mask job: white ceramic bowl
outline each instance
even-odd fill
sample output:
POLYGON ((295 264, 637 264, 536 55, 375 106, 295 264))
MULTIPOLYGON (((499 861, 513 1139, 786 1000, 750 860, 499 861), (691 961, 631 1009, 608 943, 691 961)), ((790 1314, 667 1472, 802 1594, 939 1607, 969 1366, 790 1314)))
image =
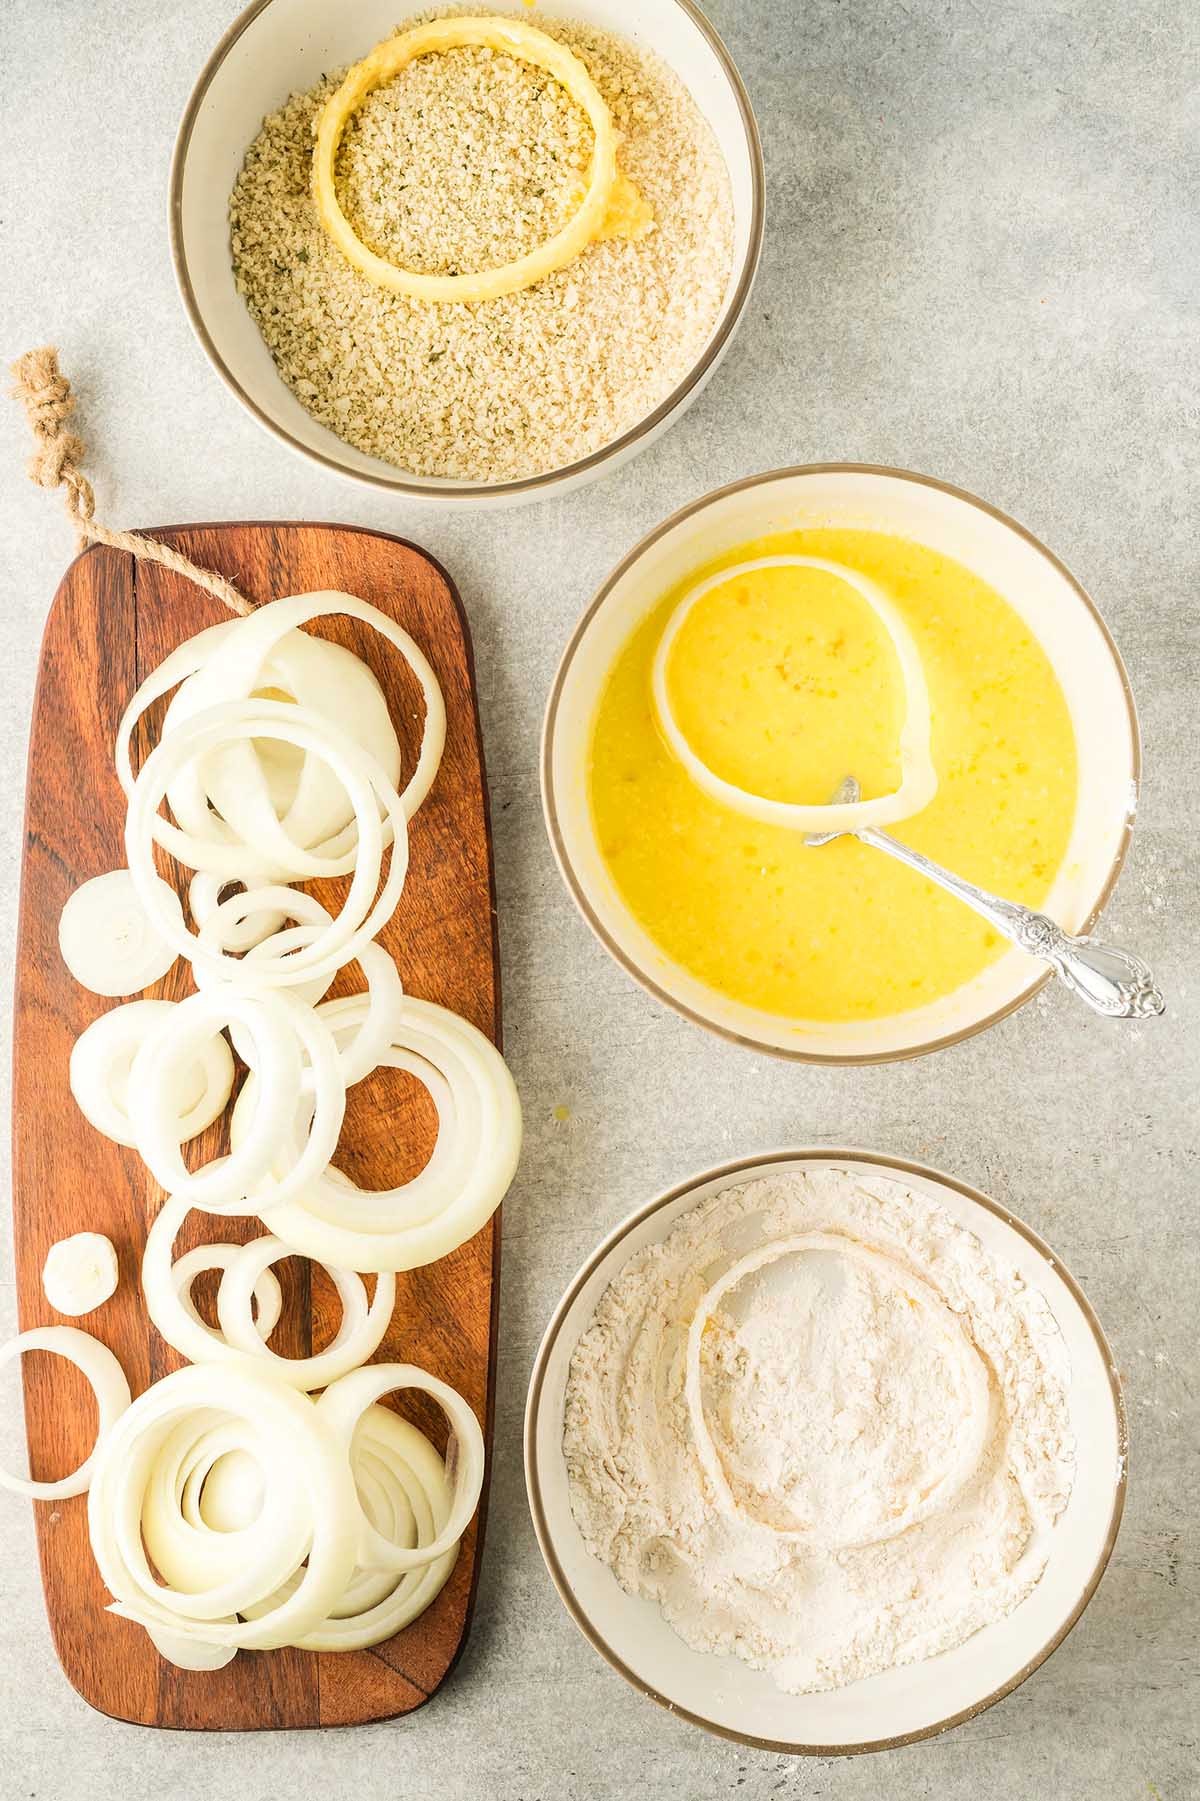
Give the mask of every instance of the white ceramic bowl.
POLYGON ((550 1323, 533 1368, 525 1424, 525 1481, 542 1556, 569 1614, 595 1649, 635 1687, 686 1719, 723 1736, 774 1751, 825 1755, 888 1749, 933 1735, 971 1718, 1013 1690, 1060 1645, 1094 1594, 1115 1542, 1125 1498, 1127 1427, 1120 1387, 1102 1330, 1086 1298, 1061 1263, 1032 1231, 986 1196, 923 1166, 869 1152, 808 1149, 774 1153, 723 1166, 672 1189, 629 1218, 604 1241, 572 1281, 550 1323), (1069 1401, 1078 1462, 1071 1498, 1052 1535, 1048 1565, 1037 1587, 1007 1618, 983 1629, 953 1651, 829 1692, 805 1696, 784 1695, 768 1677, 735 1659, 699 1653, 684 1645, 652 1602, 627 1595, 608 1568, 589 1555, 572 1517, 562 1445, 565 1389, 570 1360, 605 1288, 633 1254, 666 1236, 680 1215, 722 1188, 786 1169, 828 1165, 896 1176, 917 1192, 929 1194, 1045 1298, 1062 1332, 1073 1370, 1069 1401))
POLYGON ((587 790, 591 732, 602 689, 615 658, 635 626, 674 584, 715 555, 771 531, 817 525, 861 526, 909 538, 955 558, 987 580, 1022 616, 1046 652, 1065 693, 1077 739, 1080 790, 1073 835, 1046 910, 1070 931, 1088 930, 1113 888, 1123 859, 1136 805, 1140 764, 1138 729, 1129 684, 1118 653, 1092 601, 1063 564, 1018 524, 968 493, 913 473, 857 465, 816 465, 753 476, 691 503, 642 540, 607 579, 578 625, 561 662, 548 703, 542 749, 543 802, 551 843, 566 883, 592 930, 621 965, 655 996, 698 1023, 757 1049, 800 1060, 837 1063, 879 1062, 933 1051, 996 1023, 1049 980, 1045 966, 1013 949, 976 979, 935 1003, 883 1020, 849 1024, 791 1020, 741 1004, 707 987, 671 961, 630 914, 607 869, 594 830, 587 790))
POLYGON ((258 422, 290 448, 326 469, 376 489, 435 501, 518 502, 563 492, 622 462, 653 441, 696 398, 727 348, 749 295, 763 237, 764 183, 761 149, 750 101, 727 50, 692 0, 542 0, 532 15, 516 0, 488 0, 488 12, 582 19, 657 50, 687 86, 714 132, 729 170, 734 208, 734 251, 728 290, 708 344, 689 374, 661 404, 613 443, 558 471, 494 485, 418 476, 355 450, 311 417, 284 383, 234 283, 229 247, 228 200, 247 148, 263 121, 291 92, 312 87, 324 71, 355 62, 421 7, 408 0, 257 0, 235 22, 210 57, 188 102, 177 139, 170 180, 170 225, 173 260, 184 305, 202 346, 225 383, 258 422))

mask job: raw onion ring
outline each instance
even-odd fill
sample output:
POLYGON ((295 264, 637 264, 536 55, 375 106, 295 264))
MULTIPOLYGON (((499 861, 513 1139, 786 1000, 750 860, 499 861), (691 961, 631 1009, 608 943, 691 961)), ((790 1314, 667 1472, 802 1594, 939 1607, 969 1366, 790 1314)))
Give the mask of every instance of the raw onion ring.
MULTIPOLYGON (((222 1333, 205 1322, 192 1297, 191 1288, 198 1276, 213 1270, 225 1271, 243 1246, 226 1242, 203 1243, 170 1262, 170 1254, 179 1225, 190 1208, 184 1207, 175 1212, 176 1203, 168 1200, 151 1226, 143 1259, 143 1285, 146 1289, 146 1264, 150 1254, 150 1240, 154 1237, 156 1252, 151 1268, 157 1266, 157 1248, 162 1236, 168 1233, 167 1262, 172 1287, 183 1317, 218 1345, 225 1343, 222 1333), (155 1230, 164 1214, 169 1215, 155 1238, 155 1230)), ((263 1340, 269 1339, 282 1314, 282 1290, 273 1272, 265 1271, 253 1288, 254 1322, 263 1340)), ((150 1308, 152 1321, 166 1341, 192 1362, 208 1360, 203 1341, 178 1324, 180 1314, 173 1307, 158 1305, 157 1313, 150 1308), (187 1345, 178 1341, 186 1335, 187 1345)))
MULTIPOLYGON (((133 1148, 135 1139, 127 1108, 130 1073, 136 1056, 150 1031, 172 1014, 176 1003, 158 999, 129 1002, 100 1016, 87 1027, 72 1047, 69 1068, 70 1090, 84 1115, 97 1130, 119 1144, 133 1148)), ((193 1064, 179 1075, 172 1096, 173 1126, 180 1144, 191 1141, 223 1112, 232 1090, 235 1071, 228 1043, 216 1030, 203 1044, 193 1064)))
POLYGON ((374 1294, 369 1304, 360 1274, 323 1265, 338 1294, 344 1311, 337 1334, 327 1347, 304 1358, 285 1358, 270 1349, 260 1325, 253 1319, 252 1298, 257 1283, 273 1264, 293 1255, 291 1248, 273 1236, 263 1236, 245 1245, 227 1267, 218 1291, 218 1316, 226 1345, 241 1352, 268 1359, 280 1378, 308 1392, 325 1387, 367 1361, 376 1352, 390 1325, 395 1297, 395 1276, 387 1272, 377 1275, 374 1294))
POLYGON ((423 1568, 455 1547, 476 1511, 481 1493, 485 1463, 484 1438, 474 1411, 454 1388, 410 1364, 389 1363, 360 1368, 330 1385, 317 1402, 317 1410, 349 1453, 363 1417, 382 1396, 414 1388, 435 1400, 446 1416, 452 1434, 445 1467, 452 1473, 453 1493, 449 1515, 432 1542, 422 1547, 401 1547, 384 1538, 358 1507, 361 1523, 359 1561, 370 1567, 400 1571, 423 1568))
POLYGON ((53 1500, 83 1494, 93 1479, 98 1455, 111 1431, 130 1404, 130 1390, 124 1371, 112 1351, 90 1334, 72 1326, 53 1326, 30 1329, 0 1347, 0 1366, 30 1351, 43 1350, 63 1357, 75 1365, 87 1379, 95 1396, 98 1412, 97 1436, 92 1451, 81 1465, 69 1475, 51 1482, 15 1477, 0 1467, 0 1488, 35 1499, 53 1500))

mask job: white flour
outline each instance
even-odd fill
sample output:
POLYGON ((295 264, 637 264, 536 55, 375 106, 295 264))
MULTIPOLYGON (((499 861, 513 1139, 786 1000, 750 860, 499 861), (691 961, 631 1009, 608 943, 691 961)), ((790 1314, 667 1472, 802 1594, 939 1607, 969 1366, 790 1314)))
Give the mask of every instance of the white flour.
POLYGON ((735 1654, 797 1694, 834 1687, 945 1651, 1011 1611, 1037 1583, 1045 1563, 1047 1533, 1068 1500, 1073 1472, 1066 1349, 1048 1307, 940 1206, 896 1181, 819 1168, 730 1188, 684 1215, 666 1240, 635 1256, 608 1288, 571 1361, 564 1438, 574 1515, 589 1549, 631 1593, 654 1599, 679 1635, 696 1649, 735 1654), (821 1232, 852 1247, 804 1246, 744 1274, 718 1301, 698 1342, 700 1415, 717 1468, 705 1470, 685 1392, 688 1332, 702 1296, 742 1257, 785 1239, 821 1232))

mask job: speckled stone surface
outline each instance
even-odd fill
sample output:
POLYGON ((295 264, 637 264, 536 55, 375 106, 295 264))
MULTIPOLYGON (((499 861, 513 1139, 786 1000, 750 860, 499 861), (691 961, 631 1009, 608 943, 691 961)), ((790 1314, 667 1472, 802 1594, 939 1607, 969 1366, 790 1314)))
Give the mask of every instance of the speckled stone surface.
MULTIPOLYGON (((442 1694, 409 1722, 346 1733, 248 1737, 151 1734, 97 1717, 66 1686, 47 1639, 27 1504, 0 1496, 0 1795, 7 1801, 217 1801, 334 1793, 424 1801, 589 1801, 628 1796, 1065 1801, 1179 1801, 1198 1795, 1196 1337, 1198 885, 1193 809, 1200 778, 1197 493, 1200 489, 1197 200, 1200 15, 1188 0, 712 0, 709 10, 742 68, 763 125, 771 215, 762 272, 745 325, 717 378, 675 431, 622 473, 561 502, 494 517, 426 510, 362 494, 293 460, 236 409, 194 344, 174 292, 166 241, 164 188, 174 129, 196 71, 233 14, 232 0, 6 0, 0 30, 7 99, 0 116, 0 354, 56 340, 79 394, 105 514, 121 524, 242 516, 345 519, 418 537, 457 577, 474 627, 496 838, 509 1054, 527 1106, 527 1154, 507 1211, 493 1508, 478 1613, 467 1656, 442 1694), (592 943, 554 872, 537 801, 536 744, 545 691, 569 628, 602 575, 645 529, 707 487, 771 465, 832 457, 893 463, 944 476, 1014 513, 1063 556, 1098 600, 1127 660, 1143 718, 1147 774, 1134 850, 1105 926, 1150 955, 1172 999, 1169 1020, 1120 1030, 1056 994, 934 1061, 824 1073, 776 1065, 709 1039, 651 1004, 592 943), (1045 1667, 1007 1702, 933 1744, 853 1762, 785 1760, 707 1738, 635 1695, 593 1654, 563 1613, 540 1563, 525 1506, 518 1445, 525 1386, 538 1335, 560 1290, 599 1235, 663 1185, 735 1152, 809 1140, 860 1143, 933 1161, 993 1193, 1051 1240, 1095 1302, 1125 1375, 1134 1435, 1130 1501, 1113 1565, 1081 1624, 1045 1667)), ((41 623, 72 546, 56 500, 22 483, 23 422, 0 405, 0 760, 0 995, 10 996, 26 731, 41 623)), ((17 1384, 4 1372, 0 1455, 21 1456, 17 1384)), ((0 1335, 14 1327, 6 1205, 0 1252, 0 1335)))

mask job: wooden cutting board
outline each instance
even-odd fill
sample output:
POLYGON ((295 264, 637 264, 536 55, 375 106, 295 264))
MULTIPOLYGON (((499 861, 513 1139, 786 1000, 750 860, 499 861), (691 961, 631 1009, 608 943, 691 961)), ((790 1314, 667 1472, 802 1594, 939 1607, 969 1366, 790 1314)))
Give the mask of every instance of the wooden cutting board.
MULTIPOLYGON (((14 1232, 21 1327, 57 1323, 40 1285, 44 1257, 54 1241, 83 1228, 106 1233, 118 1249, 122 1280, 112 1300, 77 1323, 107 1343, 123 1363, 135 1395, 182 1361, 151 1328, 139 1287, 141 1249, 163 1194, 136 1154, 101 1137, 80 1114, 67 1086, 69 1049, 84 1027, 114 1004, 78 987, 60 960, 56 925, 67 896, 86 879, 122 864, 123 797, 111 761, 117 723, 138 682, 178 643, 227 614, 221 604, 179 576, 106 548, 92 547, 72 564, 55 598, 44 638, 32 726, 14 1014, 14 1232)), ((467 622, 448 575, 415 546, 387 535, 328 525, 238 523, 152 531, 201 565, 220 570, 254 601, 327 587, 348 591, 391 613, 424 648, 442 684, 448 715, 446 752, 435 784, 412 824, 410 872, 398 911, 381 936, 411 993, 459 1011, 499 1044, 500 1000, 489 818, 467 622)), ((139 1627, 111 1616, 86 1536, 86 1497, 34 1505, 47 1610, 57 1652, 72 1686, 99 1711, 135 1723, 189 1729, 293 1728, 364 1723, 405 1714, 422 1705, 444 1680, 464 1644, 476 1589, 487 1490, 447 1587, 424 1615, 388 1642, 361 1654, 243 1653, 218 1673, 183 1672, 161 1660, 139 1627)), ((499 1268, 499 1215, 472 1240, 436 1265, 398 1277, 394 1322, 377 1358, 414 1362, 453 1384, 478 1412, 490 1450, 499 1268)), ((387 1070, 351 1090, 338 1161, 361 1186, 383 1188, 405 1180, 424 1162, 434 1139, 434 1110, 412 1077, 387 1070)), ((32 1473, 51 1479, 76 1466, 91 1446, 95 1413, 84 1382, 63 1359, 39 1353, 22 1360, 32 1473)), ((420 690, 397 654, 365 625, 338 618, 315 627, 363 655, 385 688, 409 769, 420 737, 420 690)), ((296 1258, 278 1267, 287 1303, 274 1347, 294 1356, 319 1348, 336 1329, 336 1305, 322 1273, 296 1258)), ((256 1236, 261 1223, 192 1216, 178 1244, 256 1236)), ((180 962, 151 993, 179 999, 193 984, 180 962)), ((433 1410, 410 1414, 443 1446, 445 1429, 433 1410)), ((200 1150, 214 1156, 222 1143, 217 1125, 200 1150)), ((356 968, 332 992, 362 986, 356 968)), ((312 885, 328 905, 339 884, 312 885)))

